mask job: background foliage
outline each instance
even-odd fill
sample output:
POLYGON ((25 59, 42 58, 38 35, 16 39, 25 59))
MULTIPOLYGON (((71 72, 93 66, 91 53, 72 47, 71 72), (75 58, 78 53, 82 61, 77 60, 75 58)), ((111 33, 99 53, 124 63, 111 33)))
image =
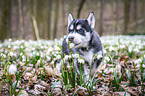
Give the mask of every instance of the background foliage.
POLYGON ((39 39, 52 39, 61 37, 65 34, 67 33, 67 17, 69 12, 71 12, 75 18, 83 18, 83 19, 87 18, 88 14, 93 11, 95 14, 96 20, 96 24, 95 29, 101 36, 103 35, 114 34, 145 34, 145 27, 144 29, 145 23, 145 1, 143 0, 0 0, 0 40, 2 41, 7 38, 20 39, 34 39, 32 40, 39 39))

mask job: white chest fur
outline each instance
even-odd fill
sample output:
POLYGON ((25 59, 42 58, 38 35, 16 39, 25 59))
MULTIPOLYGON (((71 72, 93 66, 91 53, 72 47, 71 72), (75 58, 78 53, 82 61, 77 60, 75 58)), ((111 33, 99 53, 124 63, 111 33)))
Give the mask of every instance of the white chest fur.
POLYGON ((89 61, 89 64, 91 67, 91 63, 93 59, 93 55, 94 55, 92 48, 91 50, 82 52, 84 60, 85 59, 88 63, 89 61))

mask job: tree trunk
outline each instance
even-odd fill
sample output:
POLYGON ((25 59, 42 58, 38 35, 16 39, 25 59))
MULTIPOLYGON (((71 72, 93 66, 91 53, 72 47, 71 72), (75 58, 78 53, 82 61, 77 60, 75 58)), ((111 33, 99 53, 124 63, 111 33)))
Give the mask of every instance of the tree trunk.
POLYGON ((46 39, 46 0, 43 0, 42 3, 42 39, 46 39))
POLYGON ((100 13, 100 23, 99 27, 100 25, 99 30, 99 35, 102 36, 103 34, 103 17, 104 13, 103 15, 104 11, 104 5, 105 1, 104 0, 100 0, 101 4, 100 13))
POLYGON ((0 40, 3 41, 7 38, 8 38, 8 32, 9 26, 8 22, 9 16, 9 10, 10 12, 9 8, 9 4, 10 0, 3 0, 1 6, 1 20, 0 33, 0 40))
POLYGON ((78 13, 77 14, 77 18, 80 18, 81 11, 86 0, 81 0, 80 4, 79 5, 78 13))
MULTIPOLYGON (((30 0, 30 9, 31 17, 32 17, 34 16, 34 11, 33 4, 34 6, 33 0, 30 0)), ((36 39, 35 31, 34 26, 33 28, 33 35, 35 41, 36 39)), ((32 18, 31 18, 32 26, 33 26, 33 20, 32 18)))
POLYGON ((118 14, 119 2, 120 1, 116 0, 116 7, 115 5, 116 9, 115 7, 116 11, 115 9, 116 16, 115 23, 115 32, 119 31, 118 30, 118 14))
POLYGON ((54 21, 55 19, 54 26, 54 30, 53 39, 57 37, 58 33, 57 35, 57 31, 58 27, 57 29, 58 22, 58 19, 59 15, 58 17, 59 13, 59 0, 56 0, 55 3, 55 16, 54 21))
POLYGON ((34 0, 35 4, 36 2, 35 8, 34 12, 35 11, 34 17, 35 16, 38 28, 40 36, 41 37, 42 37, 42 33, 41 28, 42 30, 41 24, 42 18, 43 14, 42 16, 43 13, 42 10, 43 12, 42 8, 42 6, 43 8, 42 3, 44 0, 34 0))
POLYGON ((22 4, 21 0, 18 0, 19 12, 19 18, 20 30, 20 34, 19 39, 24 39, 24 33, 23 22, 22 9, 22 4))
MULTIPOLYGON (((134 0, 133 4, 134 2, 134 20, 136 23, 137 19, 137 11, 138 13, 137 8, 137 0, 134 0)), ((137 24, 135 24, 134 31, 135 34, 137 30, 137 24)))
POLYGON ((130 8, 130 0, 124 0, 124 20, 123 31, 123 35, 126 35, 128 30, 128 26, 127 28, 129 21, 129 14, 130 10, 129 12, 130 8))
POLYGON ((47 21, 48 25, 47 26, 47 31, 48 31, 47 35, 48 39, 51 39, 51 17, 52 5, 52 0, 48 0, 48 10, 47 14, 48 12, 47 21))
POLYGON ((74 0, 69 0, 69 12, 73 14, 74 2, 74 0))
POLYGON ((11 4, 11 0, 9 0, 8 7, 8 15, 9 13, 8 18, 8 31, 9 35, 8 33, 8 38, 13 38, 12 35, 13 37, 12 33, 11 20, 12 17, 11 12, 11 8, 12 8, 11 4))
POLYGON ((65 2, 66 1, 62 0, 62 22, 63 20, 62 25, 63 23, 62 29, 63 35, 67 34, 67 30, 66 32, 67 28, 67 24, 65 18, 65 12, 66 14, 65 9, 65 2))

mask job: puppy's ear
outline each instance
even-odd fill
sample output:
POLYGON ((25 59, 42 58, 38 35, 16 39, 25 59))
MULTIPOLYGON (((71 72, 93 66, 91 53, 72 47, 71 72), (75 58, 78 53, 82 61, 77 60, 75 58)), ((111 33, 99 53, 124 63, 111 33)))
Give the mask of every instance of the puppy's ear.
POLYGON ((88 23, 93 30, 95 26, 95 17, 93 12, 91 12, 88 17, 87 19, 88 23))
POLYGON ((69 13, 68 18, 68 27, 73 20, 74 20, 72 15, 73 14, 69 13))

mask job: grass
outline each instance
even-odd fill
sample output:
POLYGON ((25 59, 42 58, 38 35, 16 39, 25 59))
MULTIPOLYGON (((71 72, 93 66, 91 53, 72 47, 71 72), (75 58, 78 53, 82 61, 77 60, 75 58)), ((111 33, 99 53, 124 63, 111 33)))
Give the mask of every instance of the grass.
MULTIPOLYGON (((82 95, 112 95, 123 94, 125 96, 129 94, 132 95, 138 95, 143 96, 145 93, 145 51, 145 36, 139 35, 135 36, 110 36, 100 37, 104 47, 104 57, 102 61, 102 64, 96 72, 92 77, 89 74, 84 76, 82 68, 84 64, 83 58, 77 53, 63 56, 62 57, 61 46, 63 38, 59 39, 60 40, 48 41, 47 40, 31 41, 20 40, 12 41, 11 39, 5 40, 5 42, 0 44, 0 67, 1 65, 0 72, 1 70, 0 77, 0 83, 1 85, 0 90, 0 94, 5 95, 16 95, 21 94, 24 89, 30 96, 37 95, 46 95, 50 96, 55 95, 75 95, 73 96, 82 95), (61 59, 61 74, 59 68, 56 68, 57 64, 61 59), (75 70, 77 69, 75 65, 76 62, 78 62, 80 71, 75 70), (8 68, 13 64, 12 68, 8 68)), ((91 69, 90 72, 91 74, 91 69)))

